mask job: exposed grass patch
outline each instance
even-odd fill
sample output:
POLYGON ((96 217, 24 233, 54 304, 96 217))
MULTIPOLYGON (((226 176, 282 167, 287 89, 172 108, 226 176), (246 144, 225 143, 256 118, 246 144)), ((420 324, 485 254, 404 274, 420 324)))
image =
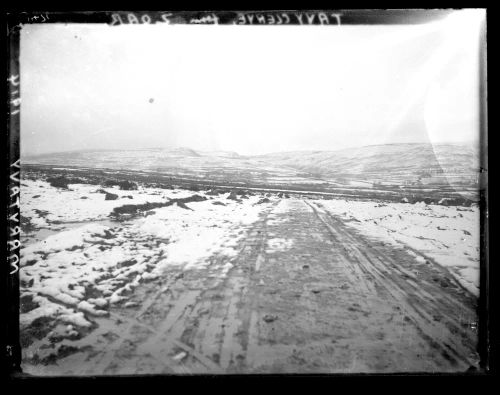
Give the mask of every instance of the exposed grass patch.
POLYGON ((54 320, 50 317, 43 316, 35 319, 29 326, 20 331, 20 339, 21 347, 26 347, 33 343, 34 339, 40 340, 46 336, 56 325, 54 320))
POLYGON ((33 295, 29 294, 27 294, 20 297, 20 310, 21 314, 27 313, 27 312, 31 311, 40 306, 39 303, 33 301, 33 295))
POLYGON ((198 195, 194 195, 186 198, 171 199, 165 202, 147 202, 143 204, 128 204, 118 207, 114 208, 110 215, 112 217, 119 217, 125 215, 133 216, 141 214, 149 211, 155 209, 170 206, 176 204, 180 207, 190 209, 186 205, 186 203, 204 201, 208 199, 203 196, 198 195))
POLYGON ((103 185, 108 187, 117 186, 122 190, 137 190, 138 188, 137 184, 133 182, 126 180, 106 180, 103 185))

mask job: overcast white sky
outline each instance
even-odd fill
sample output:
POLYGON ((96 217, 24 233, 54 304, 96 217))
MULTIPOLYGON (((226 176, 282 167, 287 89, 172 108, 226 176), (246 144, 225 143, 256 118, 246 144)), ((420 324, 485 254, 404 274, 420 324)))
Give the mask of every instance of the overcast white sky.
POLYGON ((478 59, 479 23, 485 12, 470 10, 456 13, 439 22, 410 26, 292 26, 126 25, 36 24, 23 27, 21 37, 21 151, 23 155, 81 149, 161 147, 185 146, 200 150, 232 150, 244 155, 293 150, 332 150, 363 145, 399 142, 471 142, 478 139, 478 59))

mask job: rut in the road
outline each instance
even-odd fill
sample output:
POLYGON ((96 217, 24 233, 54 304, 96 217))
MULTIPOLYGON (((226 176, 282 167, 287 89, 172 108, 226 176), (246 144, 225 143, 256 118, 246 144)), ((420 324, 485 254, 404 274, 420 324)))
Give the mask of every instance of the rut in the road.
POLYGON ((142 301, 138 295, 133 296, 140 302, 141 307, 133 314, 124 311, 120 314, 114 313, 111 318, 126 323, 117 327, 113 330, 118 338, 109 344, 96 359, 96 363, 91 367, 93 373, 133 373, 133 364, 145 358, 164 367, 159 370, 166 373, 222 373, 234 365, 236 360, 240 362, 245 351, 241 345, 238 318, 240 301, 250 279, 249 275, 255 268, 258 254, 262 251, 266 236, 264 231, 268 213, 273 206, 263 212, 261 220, 249 228, 245 239, 239 247, 239 252, 235 258, 223 256, 213 256, 207 269, 182 272, 176 275, 167 273, 164 278, 157 282, 159 289, 150 293, 142 301), (149 334, 142 340, 134 337, 133 333, 136 328, 141 328, 149 334), (180 349, 188 355, 187 360, 180 363, 174 359, 180 349), (230 262, 233 266, 230 276, 223 274, 224 268, 230 262), (131 348, 126 362, 120 356, 127 347, 131 348))
MULTIPOLYGON (((365 273, 365 278, 369 278, 396 300, 404 301, 401 306, 406 315, 410 318, 422 337, 428 342, 431 347, 439 350, 444 358, 456 365, 461 362, 473 367, 476 363, 469 357, 475 353, 474 345, 477 341, 477 335, 469 330, 464 330, 463 325, 469 321, 463 321, 463 317, 474 317, 475 313, 468 298, 464 295, 459 302, 456 298, 457 294, 452 296, 436 283, 421 273, 417 276, 414 271, 405 269, 401 263, 396 261, 389 255, 382 255, 361 237, 353 235, 341 222, 323 210, 320 204, 316 205, 307 203, 334 238, 342 243, 349 256, 355 259, 355 266, 365 273), (452 333, 461 335, 455 337, 452 333)), ((454 281, 450 274, 449 278, 454 281)))
POLYGON ((402 248, 381 244, 362 235, 325 211, 318 202, 308 202, 297 199, 286 199, 263 211, 260 220, 245 229, 246 236, 239 246, 237 257, 213 255, 207 268, 168 274, 155 285, 162 288, 141 291, 132 297, 142 305, 134 311, 124 309, 111 317, 124 322, 114 329, 118 338, 110 342, 95 358, 95 372, 116 373, 146 373, 154 367, 159 373, 311 373, 437 371, 462 371, 477 364, 476 335, 467 323, 475 319, 474 301, 458 287, 441 288, 433 279, 437 276, 446 277, 446 272, 437 266, 420 264, 402 248))

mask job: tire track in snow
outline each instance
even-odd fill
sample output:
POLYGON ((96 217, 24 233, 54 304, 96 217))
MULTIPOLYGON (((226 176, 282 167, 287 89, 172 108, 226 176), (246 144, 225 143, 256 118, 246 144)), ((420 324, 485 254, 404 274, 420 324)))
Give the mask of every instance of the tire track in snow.
POLYGON ((104 372, 111 367, 117 359, 117 354, 123 347, 127 340, 133 339, 131 332, 136 325, 145 328, 150 334, 146 340, 138 343, 134 352, 137 355, 149 355, 157 361, 162 361, 165 366, 176 373, 193 373, 193 371, 178 365, 167 356, 176 348, 180 348, 200 362, 203 367, 197 366, 195 373, 221 373, 234 365, 239 349, 244 354, 239 335, 246 320, 237 319, 241 310, 238 306, 242 298, 249 280, 248 272, 258 270, 258 262, 262 263, 262 253, 267 235, 262 230, 265 226, 268 214, 276 203, 263 213, 264 217, 251 226, 240 248, 236 258, 216 257, 206 270, 199 270, 191 275, 195 281, 183 278, 178 280, 186 287, 175 284, 176 277, 168 280, 162 288, 147 298, 140 310, 130 318, 122 317, 129 325, 118 332, 119 339, 110 344, 93 370, 104 372), (158 298, 165 294, 171 306, 165 318, 153 326, 144 324, 141 319, 151 308, 160 308, 158 298), (225 261, 232 261, 233 266, 222 278, 217 274, 225 261), (215 361, 204 352, 213 348, 219 356, 219 360, 215 361), (214 301, 210 295, 222 293, 221 301, 214 301), (205 278, 208 272, 213 271, 216 280, 205 278), (197 328, 187 337, 186 335, 192 327, 197 328), (203 310, 208 310, 208 314, 199 314, 203 310), (194 290, 188 289, 198 282, 194 290), (256 252, 258 259, 252 259, 256 252))
MULTIPOLYGON (((372 250, 366 242, 350 233, 347 227, 316 205, 306 202, 313 210, 317 217, 321 221, 331 234, 339 240, 345 239, 344 247, 356 261, 355 265, 360 267, 375 280, 378 286, 382 288, 396 300, 401 301, 400 305, 420 333, 422 338, 428 342, 431 347, 439 349, 444 358, 454 364, 462 364, 467 367, 474 365, 469 356, 473 350, 464 346, 462 342, 458 341, 459 337, 451 334, 448 326, 441 322, 436 322, 433 317, 437 314, 452 310, 456 311, 467 307, 456 302, 449 303, 452 299, 446 295, 444 290, 434 285, 432 295, 439 295, 428 299, 429 292, 423 295, 420 289, 421 285, 408 283, 403 276, 409 272, 401 269, 389 256, 381 256, 380 252, 372 250), (387 261, 394 263, 393 268, 387 265, 387 261), (442 299, 445 299, 447 303, 443 303, 442 299), (333 226, 328 222, 333 222, 333 226)), ((456 331, 460 330, 460 325, 450 314, 446 314, 446 319, 456 331)), ((471 340, 471 334, 463 330, 466 339, 471 340)))

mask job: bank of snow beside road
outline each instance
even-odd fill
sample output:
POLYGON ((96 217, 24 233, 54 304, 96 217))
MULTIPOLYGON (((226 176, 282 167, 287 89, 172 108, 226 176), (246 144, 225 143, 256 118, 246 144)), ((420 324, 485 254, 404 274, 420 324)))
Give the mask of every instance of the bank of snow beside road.
POLYGON ((155 239, 168 239, 170 242, 159 245, 165 256, 159 263, 155 273, 170 265, 186 265, 186 268, 194 268, 206 266, 208 262, 205 258, 217 254, 234 257, 237 253, 236 247, 246 230, 245 226, 258 220, 262 206, 255 204, 260 198, 253 196, 239 203, 227 199, 223 199, 226 205, 214 205, 212 199, 188 205, 195 211, 181 209, 175 205, 154 210, 155 215, 138 220, 130 230, 144 235, 148 235, 155 239))
POLYGON ((187 270, 193 270, 209 265, 209 258, 215 255, 225 257, 230 261, 237 253, 238 243, 244 236, 248 226, 259 219, 259 213, 270 204, 256 204, 260 197, 254 196, 238 201, 219 196, 188 203, 186 208, 175 204, 149 211, 146 217, 141 216, 126 222, 114 222, 99 223, 100 219, 108 215, 114 208, 124 204, 166 201, 166 197, 177 198, 194 195, 190 191, 141 188, 137 191, 114 191, 122 195, 132 195, 133 199, 105 201, 102 194, 93 192, 99 187, 79 184, 70 186, 72 190, 58 190, 43 182, 27 180, 24 184, 24 202, 21 208, 22 215, 29 220, 34 228, 48 227, 58 231, 43 239, 23 246, 21 252, 21 327, 25 328, 38 319, 44 318, 82 328, 92 326, 92 317, 106 315, 110 305, 126 301, 134 289, 143 283, 155 279, 171 267, 187 270), (78 227, 67 228, 63 222, 55 226, 50 221, 56 219, 67 221, 83 221, 78 227), (43 217, 38 216, 42 209, 43 217))
POLYGON ((381 203, 366 201, 334 200, 323 200, 315 202, 324 207, 329 212, 365 234, 395 244, 404 244, 413 249, 417 259, 431 258, 441 265, 447 267, 461 285, 475 295, 479 295, 480 223, 478 207, 451 207, 437 205, 393 203, 381 203))
POLYGON ((27 179, 22 181, 21 190, 21 212, 22 216, 29 219, 32 226, 39 228, 62 229, 61 222, 76 222, 106 219, 114 208, 127 204, 139 204, 165 201, 168 198, 180 198, 191 196, 193 192, 179 189, 169 190, 143 187, 139 186, 138 190, 121 190, 117 187, 103 187, 98 185, 80 184, 70 184, 68 189, 64 189, 52 187, 48 182, 40 180, 31 180, 27 179), (104 191, 118 196, 117 200, 106 200, 104 191))

